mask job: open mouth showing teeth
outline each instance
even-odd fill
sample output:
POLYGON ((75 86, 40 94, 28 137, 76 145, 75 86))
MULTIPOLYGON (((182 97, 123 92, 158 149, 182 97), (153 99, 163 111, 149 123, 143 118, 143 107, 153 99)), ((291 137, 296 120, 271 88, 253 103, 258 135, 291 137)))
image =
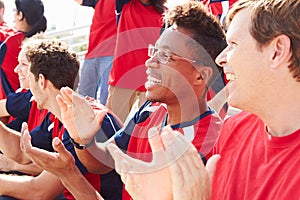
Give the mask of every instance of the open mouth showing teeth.
POLYGON ((148 76, 147 80, 149 80, 147 81, 153 84, 160 84, 163 82, 161 80, 151 76, 148 76))
POLYGON ((236 75, 232 73, 226 73, 226 79, 230 81, 231 81, 236 79, 236 75))

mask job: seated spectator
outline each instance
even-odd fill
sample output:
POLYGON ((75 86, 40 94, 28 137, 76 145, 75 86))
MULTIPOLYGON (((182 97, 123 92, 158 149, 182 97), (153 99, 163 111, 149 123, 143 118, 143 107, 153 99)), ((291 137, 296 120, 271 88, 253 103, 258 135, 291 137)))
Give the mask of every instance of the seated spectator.
MULTIPOLYGON (((124 128, 117 132, 114 137, 105 143, 94 143, 94 136, 104 113, 95 114, 86 101, 71 90, 66 88, 61 89, 63 96, 58 98, 61 110, 64 115, 63 121, 73 140, 80 160, 84 163, 89 171, 95 173, 105 173, 112 170, 115 166, 107 148, 109 144, 114 143, 131 157, 150 163, 157 154, 150 147, 148 139, 148 131, 154 126, 157 132, 167 125, 181 133, 187 140, 193 144, 202 157, 204 164, 210 156, 221 126, 222 121, 212 109, 208 107, 206 98, 208 89, 221 74, 213 61, 225 46, 225 36, 219 23, 212 15, 208 13, 202 4, 197 2, 190 2, 178 6, 167 15, 168 21, 172 26, 164 31, 154 46, 149 46, 149 58, 146 63, 147 68, 148 80, 145 84, 148 101, 144 104, 124 128), (79 123, 83 120, 89 123, 79 123)), ((22 144, 26 153, 36 163, 43 168, 57 175, 76 198, 92 199, 101 197, 92 187, 82 182, 82 177, 75 167, 73 158, 63 149, 60 140, 53 140, 53 147, 60 152, 54 154, 32 147, 30 143, 30 138, 27 131, 23 131, 22 144)), ((163 187, 159 184, 153 186, 152 199, 163 199, 162 192, 170 186, 171 182, 163 187)), ((130 199, 129 195, 124 192, 123 199, 130 199)))
MULTIPOLYGON (((151 185, 166 183, 171 178, 173 182, 173 190, 165 191, 161 195, 167 196, 167 199, 231 199, 235 200, 246 199, 299 199, 300 193, 299 189, 300 177, 298 171, 300 163, 299 155, 300 151, 300 143, 298 139, 300 135, 300 97, 299 93, 300 87, 300 54, 299 50, 300 40, 299 26, 300 8, 300 1, 296 0, 241 0, 231 8, 228 18, 229 28, 227 34, 228 45, 221 54, 217 57, 216 61, 223 66, 226 74, 230 81, 228 85, 228 100, 230 105, 245 110, 226 120, 214 150, 216 154, 213 160, 208 160, 207 172, 198 160, 200 159, 195 150, 186 150, 179 159, 175 161, 170 174, 160 174, 159 182, 152 181, 151 185), (164 193, 168 192, 169 196, 164 193)), ((131 171, 126 181, 138 193, 144 186, 142 180, 136 178, 144 176, 140 174, 133 176, 131 171)), ((165 151, 168 157, 168 152, 173 154, 179 145, 188 145, 184 139, 178 137, 177 142, 173 142, 165 151)), ((139 166, 135 166, 136 161, 119 168, 119 170, 132 170, 139 166)), ((164 141, 172 139, 174 133, 170 132, 167 137, 156 138, 155 141, 164 141)), ((156 143, 153 147, 162 150, 161 146, 156 143)), ((138 196, 143 200, 147 197, 138 196)))
MULTIPOLYGON (((21 131, 22 122, 27 122, 30 131, 39 125, 40 125, 43 120, 48 112, 47 110, 38 109, 37 104, 32 95, 29 89, 29 65, 28 61, 26 57, 26 49, 23 47, 19 54, 18 59, 19 63, 14 70, 18 75, 20 82, 20 88, 14 93, 9 93, 7 99, 0 100, 0 116, 10 116, 11 120, 6 126, 17 131, 21 131)), ((23 165, 19 164, 13 160, 8 158, 4 155, 0 155, 1 156, 0 169, 1 172, 16 173, 38 174, 41 172, 41 169, 37 167, 33 164, 27 165, 23 165)), ((22 47, 24 44, 26 48, 26 42, 29 42, 33 40, 44 38, 44 35, 38 34, 33 36, 29 39, 24 39, 22 47)))
MULTIPOLYGON (((65 86, 72 87, 78 72, 79 66, 79 62, 75 52, 70 51, 68 47, 59 41, 51 39, 35 40, 34 42, 26 44, 23 48, 26 49, 26 57, 30 67, 29 77, 30 89, 36 100, 37 104, 40 109, 46 109, 50 111, 41 124, 30 132, 34 146, 48 150, 53 151, 51 144, 53 138, 57 137, 62 140, 66 147, 73 155, 77 166, 80 170, 95 188, 100 193, 100 176, 89 174, 83 164, 79 161, 72 145, 70 141, 69 134, 61 123, 61 113, 55 97, 60 93, 60 89, 65 86)), ((0 195, 4 195, 19 199, 52 199, 59 195, 63 192, 64 188, 59 179, 54 175, 44 170, 41 174, 35 177, 29 176, 18 176, 4 175, 0 176, 0 181, 1 185, 0 191, 0 195)), ((33 162, 21 151, 20 142, 20 133, 7 128, 4 124, 0 122, 0 148, 6 156, 22 164, 28 164, 33 162)), ((112 135, 120 128, 120 124, 115 120, 114 116, 108 113, 104 118, 103 125, 99 131, 102 136, 107 139, 112 135)), ((114 179, 114 185, 110 187, 113 191, 101 190, 101 193, 109 193, 116 197, 120 194, 122 184, 118 189, 118 179, 114 179)), ((65 199, 74 199, 67 191, 63 194, 65 199)), ((28 129, 28 126, 24 123, 23 130, 28 129)))

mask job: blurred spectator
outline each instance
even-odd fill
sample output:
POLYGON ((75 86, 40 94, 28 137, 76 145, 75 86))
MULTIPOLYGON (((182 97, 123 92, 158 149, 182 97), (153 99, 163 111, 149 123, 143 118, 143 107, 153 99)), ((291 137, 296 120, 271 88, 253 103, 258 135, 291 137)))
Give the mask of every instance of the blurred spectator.
POLYGON ((106 104, 106 102, 108 95, 108 79, 109 73, 111 69, 113 58, 113 54, 115 47, 115 43, 117 30, 115 8, 115 0, 76 0, 80 5, 93 7, 95 9, 90 30, 88 51, 85 57, 85 59, 80 72, 80 79, 79 83, 78 92, 83 95, 87 95, 94 98, 98 98, 102 104, 106 104))
POLYGON ((21 44, 24 38, 30 37, 36 33, 45 31, 47 26, 46 23, 46 19, 44 16, 44 8, 43 4, 41 0, 15 0, 15 5, 16 7, 14 11, 15 12, 14 16, 15 26, 16 29, 0 29, 0 80, 0 99, 5 99, 8 93, 13 92, 19 87, 19 82, 18 75, 14 72, 14 68, 17 66, 18 62, 17 58, 19 53, 21 49, 21 44))
POLYGON ((154 44, 158 37, 163 24, 162 17, 165 9, 164 6, 165 0, 132 0, 123 6, 123 7, 119 21, 116 45, 113 64, 109 78, 109 94, 106 106, 110 109, 124 122, 131 109, 134 102, 138 99, 139 101, 138 106, 142 105, 146 99, 145 98, 145 92, 146 90, 144 86, 147 77, 146 72, 145 62, 148 58, 147 53, 148 44, 154 44))

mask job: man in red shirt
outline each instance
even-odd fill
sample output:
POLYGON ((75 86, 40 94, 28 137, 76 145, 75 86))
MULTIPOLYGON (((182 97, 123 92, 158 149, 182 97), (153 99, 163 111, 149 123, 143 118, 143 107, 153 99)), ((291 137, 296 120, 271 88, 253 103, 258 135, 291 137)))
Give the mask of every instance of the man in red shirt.
MULTIPOLYGON (((209 108, 206 101, 208 89, 221 74, 213 60, 225 46, 225 34, 216 19, 209 14, 200 2, 190 2, 174 8, 168 15, 167 23, 173 26, 165 30, 157 41, 155 45, 149 45, 148 54, 150 58, 146 61, 148 79, 145 85, 147 90, 146 95, 148 99, 124 128, 119 131, 107 143, 95 143, 93 137, 101 119, 102 113, 96 115, 86 106, 86 102, 69 89, 64 89, 64 98, 58 99, 62 109, 66 114, 65 123, 75 142, 76 150, 80 158, 91 173, 107 173, 115 167, 107 149, 108 143, 114 143, 129 155, 140 160, 151 161, 153 155, 149 144, 148 133, 153 126, 158 130, 168 125, 174 130, 179 131, 188 141, 192 142, 201 155, 204 163, 211 155, 212 148, 218 136, 222 121, 211 108, 209 108), (83 120, 87 123, 76 123, 83 120)), ((41 151, 30 146, 26 132, 23 136, 23 141, 27 151, 37 163, 42 164, 43 168, 51 171, 61 178, 65 185, 78 198, 102 198, 92 188, 82 182, 82 178, 73 166, 73 160, 69 158, 66 160, 41 151), (45 157, 55 159, 50 162, 56 166, 43 163, 45 157), (38 153, 38 157, 32 156, 34 152, 38 153), (63 160, 69 163, 61 162, 63 160)), ((164 187, 159 187, 161 184, 151 185, 158 190, 152 194, 152 199, 158 199, 164 187)), ((122 199, 132 198, 125 191, 122 199)), ((56 140, 54 146, 57 150, 61 143, 56 140)))

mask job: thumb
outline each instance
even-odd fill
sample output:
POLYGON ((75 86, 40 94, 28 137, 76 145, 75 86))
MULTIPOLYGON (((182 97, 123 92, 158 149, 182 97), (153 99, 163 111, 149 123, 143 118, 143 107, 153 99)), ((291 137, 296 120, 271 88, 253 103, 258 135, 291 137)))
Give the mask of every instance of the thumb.
POLYGON ((149 129, 148 134, 149 143, 151 147, 154 161, 158 161, 159 157, 160 156, 164 154, 162 152, 164 148, 163 146, 159 132, 159 129, 157 127, 153 127, 149 129))
POLYGON ((216 154, 214 155, 210 158, 209 159, 207 162, 206 167, 207 172, 209 176, 210 183, 212 183, 213 178, 215 171, 217 163, 221 157, 219 156, 221 155, 216 154))
POLYGON ((113 158, 115 163, 115 169, 121 176, 121 172, 122 173, 127 169, 122 168, 124 167, 122 163, 126 161, 124 160, 130 160, 130 157, 125 154, 114 144, 111 143, 107 145, 107 148, 109 152, 113 158))
POLYGON ((58 137, 55 137, 52 142, 52 145, 55 151, 56 151, 64 158, 66 158, 69 152, 65 149, 65 147, 62 142, 58 137))
POLYGON ((96 121, 101 125, 104 118, 107 113, 107 110, 100 110, 96 112, 96 121))

